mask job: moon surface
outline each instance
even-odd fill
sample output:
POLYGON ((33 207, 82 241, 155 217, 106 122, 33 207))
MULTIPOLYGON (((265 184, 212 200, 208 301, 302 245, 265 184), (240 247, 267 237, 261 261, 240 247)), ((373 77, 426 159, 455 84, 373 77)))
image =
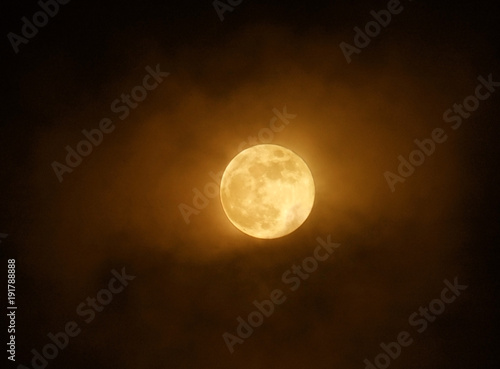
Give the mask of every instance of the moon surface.
POLYGON ((254 237, 264 239, 270 239, 282 237, 296 230, 308 217, 314 204, 315 192, 315 186, 311 172, 306 163, 294 152, 281 146, 270 144, 264 144, 251 147, 241 152, 233 158, 225 170, 221 181, 220 196, 223 208, 228 218, 235 227, 247 234, 254 237))

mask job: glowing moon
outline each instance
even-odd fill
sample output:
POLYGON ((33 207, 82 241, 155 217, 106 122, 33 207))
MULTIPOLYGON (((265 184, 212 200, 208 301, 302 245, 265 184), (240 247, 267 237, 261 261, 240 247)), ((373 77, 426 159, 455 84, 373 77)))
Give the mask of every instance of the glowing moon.
POLYGON ((315 194, 315 188, 312 175, 306 163, 295 153, 281 146, 269 144, 264 144, 251 147, 241 152, 233 158, 225 170, 221 181, 220 195, 223 208, 227 216, 233 225, 244 233, 257 238, 270 239, 284 236, 296 230, 308 217, 313 206, 315 194))

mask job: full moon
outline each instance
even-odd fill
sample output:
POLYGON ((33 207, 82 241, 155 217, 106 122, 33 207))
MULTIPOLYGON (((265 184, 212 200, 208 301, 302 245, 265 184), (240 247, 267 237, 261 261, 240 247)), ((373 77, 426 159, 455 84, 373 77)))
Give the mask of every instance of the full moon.
POLYGON ((308 217, 313 206, 315 195, 315 188, 312 174, 305 162, 294 152, 281 146, 269 144, 264 144, 251 147, 241 152, 233 158, 225 170, 221 181, 220 196, 223 208, 228 218, 235 227, 247 234, 254 237, 264 239, 270 239, 282 237, 296 230, 308 217))

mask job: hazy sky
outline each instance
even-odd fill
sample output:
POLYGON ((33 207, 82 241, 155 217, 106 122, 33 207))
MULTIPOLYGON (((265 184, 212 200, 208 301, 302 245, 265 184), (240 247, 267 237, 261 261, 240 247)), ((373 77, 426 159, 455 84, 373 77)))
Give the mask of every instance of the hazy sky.
MULTIPOLYGON (((387 9, 387 2, 272 4, 261 1, 244 1, 219 17, 211 1, 174 4, 149 1, 111 4, 69 2, 16 53, 6 36, 5 43, 7 92, 1 135, 3 215, 0 232, 9 235, 0 245, 6 258, 16 258, 17 274, 16 363, 6 360, 12 369, 21 363, 31 368, 32 348, 40 351, 50 341, 46 334, 62 331, 68 321, 74 321, 82 331, 48 363, 47 368, 305 368, 363 368, 382 351, 380 344, 395 341, 402 330, 410 333, 413 340, 391 364, 391 368, 452 368, 493 367, 493 305, 496 234, 496 178, 498 91, 478 101, 479 106, 454 130, 455 121, 445 121, 442 114, 476 93, 480 75, 498 82, 498 20, 488 2, 433 5, 421 1, 401 2, 402 11, 348 63, 339 43, 354 44, 355 29, 374 19, 369 11, 387 9), (272 126, 271 121, 284 128, 265 141, 287 147, 301 156, 311 169, 316 185, 315 205, 308 219, 296 232, 276 240, 259 240, 240 233, 227 219, 217 196, 186 223, 179 205, 194 207, 193 196, 215 182, 210 173, 219 173, 250 139, 272 126), (237 335, 238 317, 246 320, 256 308, 252 302, 266 300, 278 288, 286 298, 259 327, 230 353, 222 334, 237 335), (457 277, 460 284, 469 286, 421 334, 408 322, 411 315, 440 296, 443 289, 457 277), (408 160, 418 141, 429 140, 437 127, 443 130, 432 154, 392 191, 383 173, 398 173, 399 155, 408 160), (318 237, 341 245, 294 291, 282 276, 315 252, 318 237), (88 324, 78 306, 107 286, 111 278, 123 268, 134 277, 88 324), (109 130, 91 153, 58 179, 52 163, 66 164, 67 146, 75 150, 86 132, 102 125, 109 130), (125 103, 121 96, 140 86, 149 86, 143 101, 125 103)), ((30 2, 9 11, 3 34, 21 33, 23 15, 31 19, 40 6, 30 2)))

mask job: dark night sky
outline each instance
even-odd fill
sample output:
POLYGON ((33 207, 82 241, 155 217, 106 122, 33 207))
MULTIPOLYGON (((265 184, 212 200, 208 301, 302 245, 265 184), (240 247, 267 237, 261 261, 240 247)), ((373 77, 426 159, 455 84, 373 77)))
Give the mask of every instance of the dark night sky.
MULTIPOLYGON (((479 75, 500 82, 498 33, 500 21, 494 2, 450 2, 400 1, 404 9, 348 64, 339 46, 342 41, 353 45, 354 27, 363 28, 372 18, 369 11, 387 9, 387 1, 242 2, 220 20, 210 1, 72 2, 60 6, 59 11, 16 55, 6 35, 10 32, 21 34, 22 16, 31 19, 40 8, 36 1, 3 3, 0 12, 2 28, 3 96, 0 135, 2 215, 0 225, 2 259, 16 258, 16 363, 3 358, 12 369, 21 364, 32 369, 32 348, 40 351, 50 341, 46 334, 62 331, 67 322, 75 321, 81 330, 46 368, 329 368, 362 369, 382 351, 380 344, 394 341, 401 330, 409 332, 414 342, 390 363, 390 368, 497 368, 495 331, 498 252, 497 189, 499 91, 494 92, 455 130, 442 114, 475 92, 479 75), (202 189, 213 181, 208 173, 222 171, 249 136, 257 136, 284 107, 296 117, 271 140, 298 153, 309 164, 316 183, 316 200, 309 218, 296 232, 276 240, 259 240, 240 233, 228 222, 217 196, 186 225, 178 205, 193 205, 193 189, 202 189), (245 319, 275 288, 283 291, 286 299, 243 344, 236 344, 231 355, 223 339, 224 331, 236 335, 237 317, 245 319), (74 148, 84 137, 82 130, 96 129, 105 117, 116 127, 60 183, 51 165, 55 161, 65 164, 66 146, 74 148), (392 193, 383 173, 398 171, 398 155, 407 158, 416 147, 414 140, 428 139, 435 128, 442 128, 447 137, 403 183, 397 183, 392 193), (468 288, 421 334, 409 322, 410 315, 441 295, 445 281, 456 278, 468 288), (315 251, 317 236, 341 244, 294 292, 281 275, 315 251), (113 274, 123 268, 136 278, 87 324, 76 308, 107 286, 113 274), (157 68, 169 73, 123 120, 111 107, 114 100, 141 84, 149 66, 157 68)), ((7 262, 2 261, 2 287, 6 292, 7 262)))

